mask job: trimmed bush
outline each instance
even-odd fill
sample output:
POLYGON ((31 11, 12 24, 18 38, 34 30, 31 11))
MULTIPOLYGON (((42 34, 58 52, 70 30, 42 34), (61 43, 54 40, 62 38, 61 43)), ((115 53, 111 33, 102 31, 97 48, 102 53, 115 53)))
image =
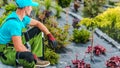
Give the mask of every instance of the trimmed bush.
POLYGON ((5 8, 6 12, 13 11, 15 11, 17 8, 18 7, 14 4, 9 4, 5 6, 5 8))
POLYGON ((68 39, 68 35, 69 37, 68 33, 69 25, 66 25, 63 27, 62 28, 58 27, 58 22, 57 24, 56 18, 52 17, 48 18, 50 19, 47 19, 45 24, 50 31, 56 39, 58 43, 58 47, 56 48, 62 48, 67 46, 65 45, 69 42, 67 41, 68 39))
POLYGON ((1 0, 0 5, 0 9, 2 7, 4 3, 3 0, 1 0))
POLYGON ((77 30, 79 29, 74 29, 73 34, 73 41, 77 43, 85 43, 89 40, 90 34, 91 33, 87 30, 85 29, 77 30))
POLYGON ((71 0, 58 0, 58 5, 59 5, 63 8, 65 8, 69 6, 71 2, 71 0))
POLYGON ((106 1, 107 0, 84 0, 84 6, 83 13, 84 17, 94 17, 98 15, 99 13, 103 12, 103 9, 102 8, 106 1))
POLYGON ((51 65, 57 64, 59 60, 60 57, 59 54, 56 53, 52 50, 47 48, 45 52, 45 59, 49 61, 50 61, 51 65))

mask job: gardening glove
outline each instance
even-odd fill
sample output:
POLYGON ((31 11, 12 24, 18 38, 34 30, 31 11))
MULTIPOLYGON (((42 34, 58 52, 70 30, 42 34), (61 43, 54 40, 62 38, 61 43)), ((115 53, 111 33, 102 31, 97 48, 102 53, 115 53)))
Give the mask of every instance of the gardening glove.
POLYGON ((53 46, 53 48, 56 48, 57 46, 57 42, 51 33, 47 35, 48 39, 48 44, 53 46))

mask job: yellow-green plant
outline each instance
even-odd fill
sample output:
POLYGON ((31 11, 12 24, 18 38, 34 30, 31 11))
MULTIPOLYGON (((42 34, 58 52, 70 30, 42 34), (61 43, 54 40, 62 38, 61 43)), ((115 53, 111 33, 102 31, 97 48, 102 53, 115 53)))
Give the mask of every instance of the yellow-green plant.
POLYGON ((50 0, 44 0, 44 5, 47 11, 48 10, 49 11, 52 4, 52 1, 50 0))
POLYGON ((39 8, 39 6, 37 7, 33 7, 33 12, 31 14, 32 18, 38 18, 39 12, 40 12, 38 8, 39 8))
POLYGON ((120 21, 119 15, 120 17, 119 13, 120 15, 119 10, 120 12, 120 7, 115 7, 117 8, 111 8, 104 12, 105 13, 100 14, 94 18, 83 18, 78 25, 82 25, 82 24, 88 27, 94 27, 92 26, 101 27, 105 27, 109 25, 113 25, 109 27, 114 28, 112 27, 116 24, 115 23, 120 21))
POLYGON ((43 0, 32 0, 34 1, 40 4, 39 5, 40 7, 40 5, 43 0))
POLYGON ((6 15, 2 15, 2 17, 0 17, 0 26, 1 26, 6 17, 6 15))
POLYGON ((0 18, 0 26, 5 22, 5 18, 12 12, 10 10, 8 13, 4 13, 0 18))
POLYGON ((2 7, 4 2, 2 1, 4 0, 1 0, 0 5, 0 9, 2 7))
POLYGON ((5 8, 6 12, 13 11, 14 11, 18 8, 17 7, 15 4, 11 4, 11 3, 5 6, 5 8))
POLYGON ((52 0, 45 0, 40 2, 42 3, 40 4, 44 5, 45 9, 43 12, 45 14, 45 18, 51 17, 50 16, 51 12, 50 8, 51 8, 53 3, 52 0))
POLYGON ((17 7, 13 4, 9 4, 5 6, 5 10, 6 10, 0 18, 0 26, 4 23, 5 19, 12 11, 16 10, 17 7))
POLYGON ((56 15, 54 16, 60 17, 60 12, 61 14, 62 8, 58 5, 55 6, 56 11, 56 15))
POLYGON ((79 24, 79 25, 82 24, 86 25, 88 27, 99 27, 102 31, 106 33, 111 37, 118 41, 120 40, 120 34, 119 36, 120 30, 120 24, 119 26, 120 22, 120 12, 119 14, 120 10, 120 7, 115 7, 117 8, 110 8, 106 10, 106 11, 99 15, 94 18, 90 19, 92 18, 86 18, 82 20, 81 21, 79 24))
MULTIPOLYGON (((120 37, 119 35, 120 31, 119 25, 120 21, 120 12, 119 14, 120 10, 120 7, 115 7, 117 8, 113 8, 109 9, 102 14, 101 15, 100 17, 96 17, 99 18, 102 16, 104 19, 106 19, 106 23, 108 23, 106 27, 101 28, 102 30, 103 31, 109 35, 110 37, 114 38, 114 39, 119 41, 120 37)), ((103 20, 103 22, 104 22, 104 21, 103 20)))
POLYGON ((85 25, 88 29, 92 29, 90 28, 96 25, 96 24, 93 20, 92 18, 84 18, 76 25, 78 26, 85 25))
POLYGON ((40 0, 33 0, 39 4, 39 6, 35 7, 33 7, 33 12, 35 13, 31 16, 34 18, 38 18, 39 14, 39 12, 41 12, 39 8, 40 8, 42 3, 44 2, 40 0))

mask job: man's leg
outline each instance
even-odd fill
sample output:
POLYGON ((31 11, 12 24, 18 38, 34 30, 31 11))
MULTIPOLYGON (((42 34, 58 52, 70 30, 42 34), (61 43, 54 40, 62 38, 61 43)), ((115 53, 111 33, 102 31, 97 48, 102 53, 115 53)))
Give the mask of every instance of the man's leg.
POLYGON ((44 48, 43 43, 42 32, 37 28, 36 27, 32 28, 30 31, 29 29, 27 33, 29 34, 26 34, 30 37, 29 38, 28 40, 31 45, 31 52, 36 55, 39 59, 37 61, 36 66, 41 67, 45 67, 49 65, 51 63, 48 61, 42 61, 43 57, 44 59, 44 50, 43 46, 44 48), (42 59, 41 58, 42 56, 42 59))
POLYGON ((42 33, 38 33, 40 34, 36 36, 32 39, 31 40, 32 44, 31 45, 31 51, 32 53, 37 55, 39 57, 43 57, 43 49, 44 51, 43 46, 42 37, 42 33))
POLYGON ((35 68, 36 59, 35 59, 33 54, 30 52, 17 52, 16 55, 16 62, 19 64, 17 65, 21 65, 25 68, 35 68))
POLYGON ((28 42, 28 40, 31 45, 31 49, 32 53, 36 54, 38 57, 44 57, 44 48, 43 43, 42 32, 36 27, 32 27, 34 28, 29 29, 24 33, 26 41, 28 42))

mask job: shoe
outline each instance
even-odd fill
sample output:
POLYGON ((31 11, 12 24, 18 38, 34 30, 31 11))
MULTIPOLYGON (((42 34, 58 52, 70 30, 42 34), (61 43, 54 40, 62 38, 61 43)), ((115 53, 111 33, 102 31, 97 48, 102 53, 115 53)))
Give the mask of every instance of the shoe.
POLYGON ((37 58, 37 62, 35 66, 38 67, 45 67, 50 65, 50 62, 49 61, 45 61, 38 59, 37 58))

